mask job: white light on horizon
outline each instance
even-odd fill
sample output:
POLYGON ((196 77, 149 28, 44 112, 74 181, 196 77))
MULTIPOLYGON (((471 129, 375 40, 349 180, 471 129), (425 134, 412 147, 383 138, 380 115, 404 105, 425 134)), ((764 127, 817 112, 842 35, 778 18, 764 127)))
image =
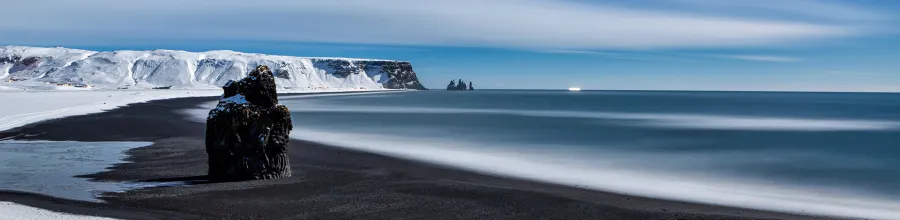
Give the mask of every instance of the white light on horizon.
POLYGON ((579 87, 571 87, 567 89, 570 91, 581 91, 581 88, 579 87))

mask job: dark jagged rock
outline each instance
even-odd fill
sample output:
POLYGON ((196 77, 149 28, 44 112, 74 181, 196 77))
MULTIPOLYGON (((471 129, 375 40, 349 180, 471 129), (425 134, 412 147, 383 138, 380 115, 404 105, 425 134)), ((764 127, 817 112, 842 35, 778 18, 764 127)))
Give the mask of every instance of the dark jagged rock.
POLYGON ((0 57, 0 64, 15 63, 19 62, 22 58, 21 56, 17 55, 10 55, 12 56, 0 57))
POLYGON ((223 87, 224 93, 216 108, 211 110, 207 119, 206 142, 206 148, 209 158, 209 178, 213 181, 229 181, 271 179, 291 176, 291 171, 289 159, 286 153, 290 132, 292 128, 290 113, 286 107, 278 104, 275 82, 273 75, 267 66, 259 66, 246 77, 238 81, 230 81, 223 87))
POLYGON ((228 81, 223 87, 223 96, 221 97, 231 97, 238 94, 238 90, 239 88, 238 85, 240 84, 234 81, 228 81))
POLYGON ((451 80, 447 87, 447 90, 456 90, 457 86, 456 87, 456 82, 452 80, 451 80))
POLYGON ((40 57, 29 57, 22 60, 22 64, 28 66, 34 65, 34 64, 39 62, 43 59, 40 57))
POLYGON ((275 80, 272 73, 267 66, 258 66, 255 70, 250 72, 247 77, 243 78, 238 84, 239 89, 238 90, 240 94, 244 95, 248 102, 265 107, 271 107, 278 103, 275 80))
POLYGON ((459 79, 458 82, 454 81, 451 80, 450 84, 448 84, 447 89, 447 90, 454 91, 467 91, 465 90, 473 91, 474 89, 471 82, 468 83, 468 87, 467 85, 463 80, 459 79))
MULTIPOLYGON (((9 72, 13 73, 14 72, 30 72, 30 74, 37 74, 30 70, 32 70, 39 65, 43 59, 40 57, 26 57, 13 64, 12 68, 9 69, 9 72)), ((20 74, 15 74, 18 75, 20 74)), ((15 77, 18 78, 20 77, 15 77)))
POLYGON ((457 82, 457 86, 456 90, 467 90, 467 87, 465 82, 460 79, 459 80, 458 84, 457 82))

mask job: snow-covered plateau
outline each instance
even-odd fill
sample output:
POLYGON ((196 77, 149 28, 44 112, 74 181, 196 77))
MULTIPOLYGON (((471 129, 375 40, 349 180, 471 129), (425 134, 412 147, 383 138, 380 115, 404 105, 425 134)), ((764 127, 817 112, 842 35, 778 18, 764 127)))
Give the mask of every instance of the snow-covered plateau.
POLYGON ((230 80, 237 80, 246 76, 249 71, 259 65, 267 65, 272 69, 279 89, 296 90, 350 89, 361 90, 394 89, 425 89, 418 80, 409 62, 384 60, 340 58, 312 58, 270 55, 219 50, 203 52, 194 52, 170 50, 135 51, 127 50, 102 52, 58 47, 50 48, 18 46, 2 46, 0 52, 0 91, 11 90, 75 90, 92 88, 97 89, 148 89, 157 88, 190 89, 219 88, 230 80))

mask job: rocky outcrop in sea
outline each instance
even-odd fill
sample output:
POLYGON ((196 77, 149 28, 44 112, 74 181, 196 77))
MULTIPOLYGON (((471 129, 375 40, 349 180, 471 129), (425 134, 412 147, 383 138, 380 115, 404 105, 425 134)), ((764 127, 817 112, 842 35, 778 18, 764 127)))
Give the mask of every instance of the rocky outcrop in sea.
POLYGON ((206 148, 209 160, 208 177, 213 181, 229 181, 271 179, 291 176, 291 171, 289 159, 286 153, 292 124, 289 110, 284 105, 278 105, 278 100, 275 82, 272 71, 266 66, 259 66, 239 81, 230 81, 223 87, 224 93, 217 106, 210 111, 207 119, 206 142, 206 148))
POLYGON ((468 87, 466 84, 463 80, 459 79, 458 82, 450 80, 452 81, 447 85, 447 90, 456 91, 464 91, 468 90, 471 91, 475 90, 471 82, 468 83, 468 87))

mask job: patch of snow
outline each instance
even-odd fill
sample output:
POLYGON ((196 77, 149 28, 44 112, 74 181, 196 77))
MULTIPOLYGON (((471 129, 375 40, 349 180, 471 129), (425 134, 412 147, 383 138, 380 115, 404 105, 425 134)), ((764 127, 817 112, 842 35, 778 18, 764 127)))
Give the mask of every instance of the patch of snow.
MULTIPOLYGON (((4 105, 15 105, 15 107, 6 107, 0 108, 0 131, 6 130, 32 123, 57 118, 101 112, 134 103, 139 103, 154 100, 187 97, 203 97, 222 96, 222 89, 200 89, 184 90, 180 89, 160 90, 129 90, 94 90, 72 91, 0 91, 0 102, 4 105)), ((328 93, 333 92, 357 92, 357 89, 330 89, 308 90, 289 90, 281 89, 278 93, 297 94, 328 93)), ((399 91, 397 90, 377 89, 383 91, 399 91)))
POLYGON ((115 218, 110 218, 91 216, 70 214, 32 207, 12 202, 0 201, 0 220, 43 220, 47 219, 64 220, 112 220, 115 218))
POLYGON ((144 102, 152 100, 183 97, 216 96, 223 94, 221 89, 214 90, 97 90, 75 91, 6 91, 0 92, 0 103, 16 107, 8 107, 0 108, 0 131, 6 130, 27 124, 50 119, 101 112, 129 104, 144 102))
POLYGON ((239 94, 226 98, 221 99, 221 101, 228 103, 238 104, 240 105, 247 104, 249 103, 243 95, 239 94))

